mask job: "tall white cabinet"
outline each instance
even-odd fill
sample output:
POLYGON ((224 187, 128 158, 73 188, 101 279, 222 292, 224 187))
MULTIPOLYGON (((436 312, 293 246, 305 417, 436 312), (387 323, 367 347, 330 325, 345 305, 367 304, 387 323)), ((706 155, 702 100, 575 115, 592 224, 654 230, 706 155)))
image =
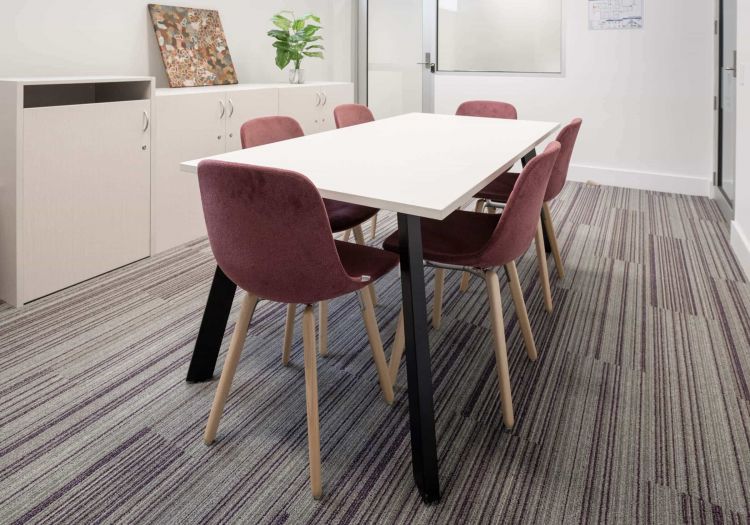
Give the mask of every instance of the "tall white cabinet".
POLYGON ((150 255, 150 222, 151 102, 154 86, 150 77, 108 77, 101 78, 16 79, 0 81, 0 298, 13 305, 19 305, 150 255))
POLYGON ((354 102, 353 84, 327 82, 301 85, 275 84, 253 84, 174 89, 157 89, 155 99, 155 141, 156 147, 152 161, 152 222, 151 251, 155 254, 202 237, 206 232, 197 178, 180 171, 180 162, 241 149, 240 128, 245 121, 261 116, 286 115, 298 120, 307 134, 334 129, 333 109, 339 104, 354 102))

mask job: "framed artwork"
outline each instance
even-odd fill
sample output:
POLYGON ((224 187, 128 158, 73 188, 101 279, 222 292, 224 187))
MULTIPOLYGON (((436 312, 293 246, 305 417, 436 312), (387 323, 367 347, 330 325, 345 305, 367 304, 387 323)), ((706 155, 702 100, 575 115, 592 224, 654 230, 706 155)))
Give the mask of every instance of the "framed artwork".
POLYGON ((218 11, 210 10, 150 4, 148 6, 170 87, 187 87, 234 84, 238 83, 236 74, 218 11))

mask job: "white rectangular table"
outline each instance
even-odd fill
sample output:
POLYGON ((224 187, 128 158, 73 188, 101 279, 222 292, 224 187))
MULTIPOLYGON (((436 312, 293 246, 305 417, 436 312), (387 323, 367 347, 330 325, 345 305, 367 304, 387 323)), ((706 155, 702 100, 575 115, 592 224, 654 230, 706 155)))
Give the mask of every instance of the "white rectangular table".
MULTIPOLYGON (((494 178, 531 152, 557 129, 558 123, 426 114, 407 114, 370 123, 215 156, 211 159, 243 164, 267 166, 299 172, 311 179, 323 197, 392 211, 398 213, 398 220, 413 468, 416 483, 425 502, 439 501, 440 496, 433 405, 433 391, 429 350, 420 218, 443 219, 466 203, 494 178)), ((212 377, 236 287, 217 267, 188 374, 188 382, 205 381, 212 377)), ((197 173, 201 159, 182 163, 183 171, 197 173)))

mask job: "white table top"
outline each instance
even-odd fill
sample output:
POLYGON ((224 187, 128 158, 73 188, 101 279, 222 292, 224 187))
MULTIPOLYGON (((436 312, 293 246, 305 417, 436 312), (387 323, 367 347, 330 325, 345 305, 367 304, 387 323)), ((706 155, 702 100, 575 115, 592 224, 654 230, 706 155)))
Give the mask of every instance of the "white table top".
MULTIPOLYGON (((412 215, 441 220, 463 205, 498 174, 510 168, 527 153, 549 137, 558 127, 558 123, 413 113, 374 122, 210 157, 215 160, 272 167, 299 172, 310 178, 324 197, 412 215)), ((200 159, 181 163, 182 170, 196 174, 200 159)))

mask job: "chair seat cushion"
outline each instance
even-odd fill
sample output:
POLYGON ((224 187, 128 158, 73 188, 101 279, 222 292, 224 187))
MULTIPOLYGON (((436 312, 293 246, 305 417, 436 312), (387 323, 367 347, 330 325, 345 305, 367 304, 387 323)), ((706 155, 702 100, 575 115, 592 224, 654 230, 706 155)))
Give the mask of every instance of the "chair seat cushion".
POLYGON ((370 281, 363 283, 363 286, 369 282, 374 281, 387 273, 399 264, 399 258, 396 254, 376 248, 336 240, 336 247, 342 264, 347 274, 354 278, 356 278, 366 275, 370 277, 370 281))
POLYGON ((378 211, 377 209, 365 206, 357 205, 329 199, 323 199, 333 233, 341 232, 352 228, 364 222, 374 216, 378 211))
POLYGON ((474 196, 476 198, 505 203, 508 199, 520 175, 517 173, 506 172, 496 178, 478 193, 474 196))
MULTIPOLYGON (((468 266, 476 266, 482 250, 490 239, 499 220, 502 215, 469 212, 460 210, 453 213, 443 221, 421 218, 421 228, 424 259, 438 263, 468 266)), ((398 253, 398 232, 394 232, 385 240, 383 246, 386 250, 398 253)))

